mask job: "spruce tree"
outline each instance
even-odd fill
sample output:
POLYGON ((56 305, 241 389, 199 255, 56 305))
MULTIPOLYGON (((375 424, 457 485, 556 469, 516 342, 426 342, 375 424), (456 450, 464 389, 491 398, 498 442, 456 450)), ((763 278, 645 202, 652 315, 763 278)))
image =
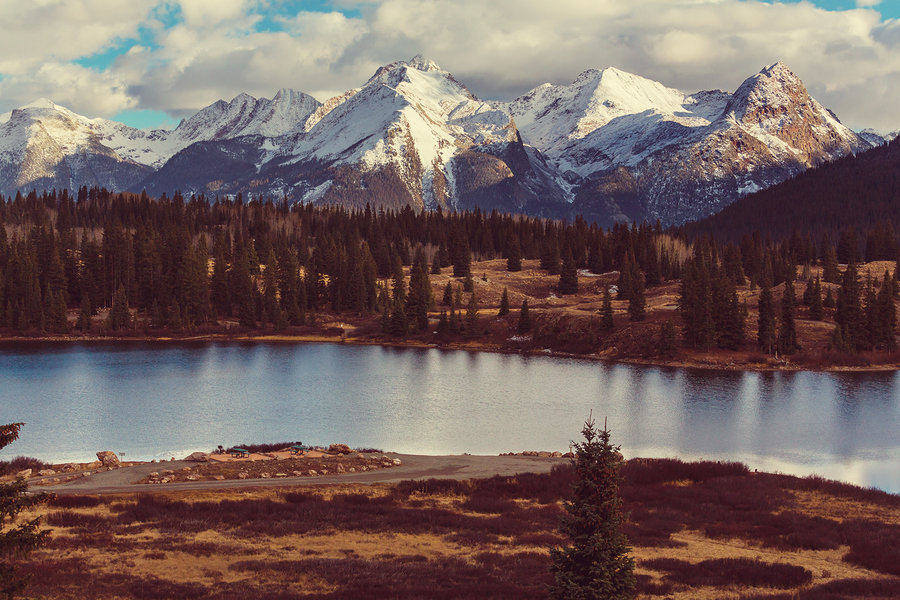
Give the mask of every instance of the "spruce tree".
POLYGON ((787 355, 792 354, 801 348, 798 342, 794 313, 796 300, 792 283, 786 282, 782 298, 780 319, 777 340, 777 346, 779 353, 787 355))
POLYGON ((406 301, 406 312, 412 327, 418 330, 425 330, 428 325, 428 311, 434 306, 433 295, 425 259, 424 251, 420 248, 416 253, 411 270, 408 295, 406 301))
POLYGON ((77 324, 77 328, 84 334, 89 333, 91 329, 91 308, 89 298, 85 293, 82 298, 77 324))
POLYGON ((636 592, 634 565, 627 539, 622 531, 625 521, 619 489, 622 481, 621 469, 623 461, 619 446, 611 445, 609 429, 597 431, 593 419, 588 418, 582 432, 585 441, 574 443, 575 454, 573 464, 576 479, 572 491, 572 499, 566 502, 559 530, 568 539, 568 546, 550 551, 554 578, 551 594, 553 598, 561 600, 625 600, 633 598, 636 592))
POLYGON ((518 319, 517 330, 520 333, 525 333, 531 330, 532 324, 527 299, 523 299, 523 300, 518 319))
POLYGON ((760 350, 770 354, 774 352, 776 340, 775 313, 772 295, 768 284, 764 283, 760 293, 758 305, 758 328, 757 339, 760 350))
POLYGON ((468 292, 474 292, 474 286, 475 288, 474 280, 472 276, 471 272, 465 276, 463 283, 463 291, 468 292))
POLYGON ((465 323, 466 333, 471 336, 478 334, 478 304, 475 292, 473 292, 470 297, 466 311, 465 323))
POLYGON ((817 276, 812 284, 812 288, 810 292, 809 303, 809 318, 813 320, 822 320, 824 312, 823 309, 823 303, 821 289, 821 279, 817 276))
POLYGON ((508 289, 504 286, 501 298, 499 307, 498 316, 504 316, 510 313, 510 309, 508 293, 508 289))
POLYGON ((123 286, 120 285, 113 298, 112 306, 106 321, 107 328, 112 331, 116 331, 126 329, 130 327, 132 321, 127 300, 123 286))
MULTIPOLYGON (((45 543, 49 532, 38 530, 39 519, 35 518, 16 524, 19 514, 47 500, 45 494, 28 494, 28 486, 24 479, 20 478, 12 482, 0 484, 0 593, 4 598, 11 599, 20 595, 26 588, 28 578, 17 569, 16 562, 25 558, 45 543)), ((17 439, 23 423, 13 423, 0 426, 0 449, 6 447, 17 439)))
POLYGON ((629 298, 629 305, 628 309, 629 315, 631 321, 642 321, 645 317, 645 307, 644 282, 644 278, 642 273, 638 272, 632 282, 632 287, 631 294, 629 298))
POLYGON ((449 281, 444 288, 444 292, 442 298, 441 304, 448 307, 452 304, 453 298, 452 284, 449 281))
POLYGON ((559 280, 557 287, 557 292, 562 295, 576 294, 578 291, 578 283, 577 268, 571 250, 567 248, 564 255, 559 280))
POLYGON ((610 331, 614 328, 613 309, 612 311, 610 291, 608 287, 604 286, 603 300, 601 310, 601 328, 605 331, 610 331))
POLYGON ((675 326, 672 320, 668 319, 661 325, 657 345, 657 350, 659 355, 668 358, 675 356, 676 349, 677 335, 675 326))
POLYGON ((515 234, 511 234, 507 246, 507 270, 512 272, 521 271, 522 267, 522 256, 521 249, 518 238, 515 234))

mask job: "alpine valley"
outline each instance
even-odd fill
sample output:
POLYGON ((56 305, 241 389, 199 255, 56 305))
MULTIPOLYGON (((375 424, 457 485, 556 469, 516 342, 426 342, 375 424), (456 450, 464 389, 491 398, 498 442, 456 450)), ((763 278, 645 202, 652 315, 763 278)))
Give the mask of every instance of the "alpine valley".
POLYGON ((395 207, 496 210, 556 218, 579 215, 605 226, 618 221, 660 220, 664 224, 678 224, 717 212, 743 195, 771 186, 812 166, 878 145, 886 140, 870 129, 858 134, 842 124, 834 114, 810 96, 800 79, 779 61, 748 78, 732 93, 716 90, 689 94, 612 67, 585 70, 569 85, 544 84, 509 102, 482 100, 434 62, 420 56, 381 66, 367 82, 323 103, 302 92, 284 89, 270 99, 240 94, 229 102, 218 100, 170 130, 141 130, 101 118, 88 118, 43 99, 0 116, 0 193, 10 195, 19 190, 96 186, 158 195, 180 189, 183 194, 286 196, 290 201, 395 207))

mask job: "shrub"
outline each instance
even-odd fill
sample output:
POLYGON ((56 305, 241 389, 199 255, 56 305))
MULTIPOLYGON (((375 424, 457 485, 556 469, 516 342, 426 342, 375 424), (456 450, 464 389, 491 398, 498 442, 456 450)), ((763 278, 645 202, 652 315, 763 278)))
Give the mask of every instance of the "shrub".
POLYGON ((51 506, 61 508, 88 508, 100 505, 102 501, 99 497, 91 496, 54 496, 49 499, 48 504, 51 506))
POLYGON ((30 469, 36 474, 38 470, 49 469, 51 465, 35 458, 19 456, 9 460, 0 460, 0 476, 14 474, 24 470, 30 469))
POLYGON ((695 563, 669 558, 659 558, 641 562, 643 567, 666 573, 666 580, 693 586, 720 586, 738 584, 752 586, 762 586, 778 588, 790 588, 804 585, 812 581, 812 573, 805 568, 784 563, 771 563, 743 558, 710 559, 695 563))

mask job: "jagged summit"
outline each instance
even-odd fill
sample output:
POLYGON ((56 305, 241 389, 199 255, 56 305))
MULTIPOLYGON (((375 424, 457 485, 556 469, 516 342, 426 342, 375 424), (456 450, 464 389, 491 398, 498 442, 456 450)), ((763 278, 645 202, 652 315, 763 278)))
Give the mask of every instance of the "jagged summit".
POLYGON ((408 61, 408 65, 418 70, 427 72, 430 71, 444 71, 435 61, 425 57, 421 54, 417 54, 408 61))
POLYGON ((482 101, 432 59, 419 55, 380 66, 368 81, 323 103, 300 91, 284 87, 267 99, 243 93, 213 102, 184 120, 173 130, 142 131, 106 120, 85 118, 44 99, 0 116, 0 194, 27 187, 103 185, 107 188, 208 194, 264 193, 300 201, 366 205, 496 209, 554 217, 585 216, 606 225, 619 220, 659 219, 667 225, 715 212, 743 194, 775 184, 812 165, 878 144, 881 137, 869 132, 854 134, 810 95, 801 80, 783 62, 772 63, 746 79, 733 93, 716 90, 688 93, 613 66, 584 70, 569 84, 544 83, 510 102, 482 101))

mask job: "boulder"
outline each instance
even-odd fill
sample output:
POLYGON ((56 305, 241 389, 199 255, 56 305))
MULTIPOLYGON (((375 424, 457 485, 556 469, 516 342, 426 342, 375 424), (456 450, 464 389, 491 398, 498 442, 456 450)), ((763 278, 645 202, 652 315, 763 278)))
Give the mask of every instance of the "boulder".
POLYGON ((270 474, 267 472, 262 472, 264 473, 260 473, 260 477, 263 478, 270 478, 270 474))
POLYGON ((32 469, 26 469, 20 471, 16 473, 16 477, 20 477, 27 478, 31 476, 32 474, 32 469))
POLYGON ((275 476, 276 478, 280 478, 287 477, 287 474, 283 473, 276 473, 275 476))
POLYGON ((56 471, 52 469, 43 469, 38 472, 39 475, 44 476, 52 476, 56 474, 56 471))
POLYGON ((317 476, 318 474, 316 470, 309 470, 308 473, 309 476, 317 476))
POLYGON ((159 473, 157 472, 151 472, 148 476, 151 478, 157 478, 159 477, 159 473))
POLYGON ((195 474, 190 474, 192 475, 189 475, 185 478, 189 481, 196 481, 200 479, 200 477, 199 476, 195 474))
POLYGON ((217 475, 213 476, 213 479, 217 481, 221 481, 225 480, 225 476, 223 475, 217 475))
POLYGON ((102 451, 96 453, 98 459, 101 465, 107 467, 116 467, 120 465, 120 460, 114 452, 110 451, 102 451))
POLYGON ((402 464, 402 463, 401 459, 397 458, 392 459, 392 463, 394 466, 398 466, 402 464))
POLYGON ((191 462, 205 462, 209 460, 208 454, 203 452, 194 452, 187 456, 184 460, 191 462))
POLYGON ((245 479, 249 478, 249 474, 246 472, 242 471, 237 474, 238 479, 245 479))
POLYGON ((348 454, 352 452, 348 445, 344 444, 331 444, 328 449, 328 452, 334 454, 348 454))

